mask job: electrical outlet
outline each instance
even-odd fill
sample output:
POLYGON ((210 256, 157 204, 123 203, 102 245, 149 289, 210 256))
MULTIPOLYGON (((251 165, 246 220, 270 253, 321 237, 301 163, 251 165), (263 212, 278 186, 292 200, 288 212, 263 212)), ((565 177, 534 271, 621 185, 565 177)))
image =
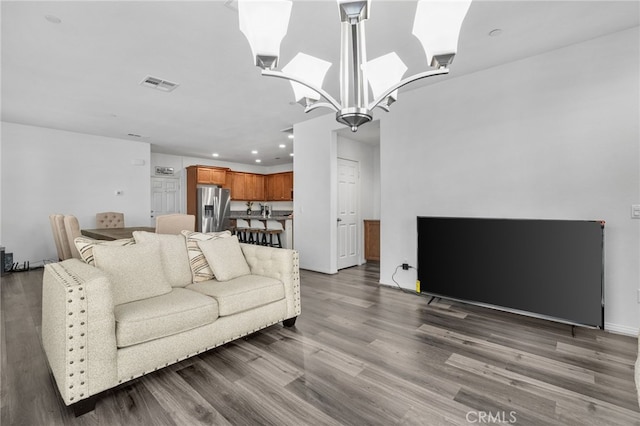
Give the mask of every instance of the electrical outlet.
POLYGON ((631 218, 638 219, 640 219, 640 205, 638 204, 636 204, 631 206, 631 218))

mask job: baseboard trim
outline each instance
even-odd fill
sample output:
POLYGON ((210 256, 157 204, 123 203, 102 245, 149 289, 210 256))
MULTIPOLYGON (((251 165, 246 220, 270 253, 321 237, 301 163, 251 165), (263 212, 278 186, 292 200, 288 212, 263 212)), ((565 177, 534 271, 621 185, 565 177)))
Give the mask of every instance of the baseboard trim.
POLYGON ((632 327, 605 322, 605 330, 608 331, 619 334, 627 335, 635 337, 638 336, 640 329, 632 327))

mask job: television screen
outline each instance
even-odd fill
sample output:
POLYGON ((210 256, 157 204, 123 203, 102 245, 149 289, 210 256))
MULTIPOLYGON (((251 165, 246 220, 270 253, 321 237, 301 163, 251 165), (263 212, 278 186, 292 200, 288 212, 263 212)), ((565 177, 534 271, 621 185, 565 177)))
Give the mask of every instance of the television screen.
POLYGON ((418 217, 418 276, 421 292, 430 295, 483 304, 547 317, 569 323, 604 328, 603 280, 604 273, 603 256, 603 221, 507 219, 431 217, 418 217))

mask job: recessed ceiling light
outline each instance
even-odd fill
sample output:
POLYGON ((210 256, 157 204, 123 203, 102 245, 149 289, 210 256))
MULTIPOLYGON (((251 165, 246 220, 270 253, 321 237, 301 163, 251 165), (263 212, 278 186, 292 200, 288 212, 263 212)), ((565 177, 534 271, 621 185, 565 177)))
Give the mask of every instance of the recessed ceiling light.
POLYGON ((219 157, 219 154, 217 153, 213 153, 212 156, 215 157, 219 157))
POLYGON ((293 157, 294 155, 294 153, 290 153, 289 156, 293 157))
POLYGON ((261 163, 261 160, 260 159, 256 159, 255 162, 257 163, 261 163))
POLYGON ((286 145, 284 144, 279 144, 279 148, 286 148, 286 145))
POLYGON ((258 154, 258 151, 256 150, 252 150, 251 153, 255 155, 256 154, 258 154))
POLYGON ((502 33, 502 29, 494 29, 488 33, 490 35, 488 36, 495 37, 500 36, 502 33))
POLYGON ((288 134, 288 138, 290 139, 294 139, 294 135, 292 134, 288 134))
POLYGON ((49 22, 55 24, 59 24, 62 22, 61 19, 56 16, 52 15, 45 15, 45 19, 49 22))

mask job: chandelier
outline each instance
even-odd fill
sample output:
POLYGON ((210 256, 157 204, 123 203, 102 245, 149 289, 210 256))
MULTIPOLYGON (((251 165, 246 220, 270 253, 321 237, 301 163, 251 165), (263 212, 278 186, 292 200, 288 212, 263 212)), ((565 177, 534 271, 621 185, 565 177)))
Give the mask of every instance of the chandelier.
POLYGON ((331 63, 299 52, 281 71, 277 70, 281 42, 286 34, 292 7, 292 0, 238 0, 239 20, 240 29, 249 41, 256 66, 260 67, 263 76, 282 78, 290 81, 297 101, 305 107, 305 113, 320 108, 328 108, 335 111, 337 121, 349 126, 354 133, 359 126, 373 120, 373 109, 378 107, 388 112, 390 106, 397 98, 398 89, 410 83, 428 77, 447 74, 457 50, 459 32, 472 0, 418 0, 413 29, 413 33, 420 41, 425 51, 431 69, 403 79, 407 67, 394 51, 367 62, 365 39, 365 22, 369 17, 372 0, 337 0, 341 23, 340 90, 340 102, 320 87, 331 63), (367 82, 374 100, 370 101, 367 82))

